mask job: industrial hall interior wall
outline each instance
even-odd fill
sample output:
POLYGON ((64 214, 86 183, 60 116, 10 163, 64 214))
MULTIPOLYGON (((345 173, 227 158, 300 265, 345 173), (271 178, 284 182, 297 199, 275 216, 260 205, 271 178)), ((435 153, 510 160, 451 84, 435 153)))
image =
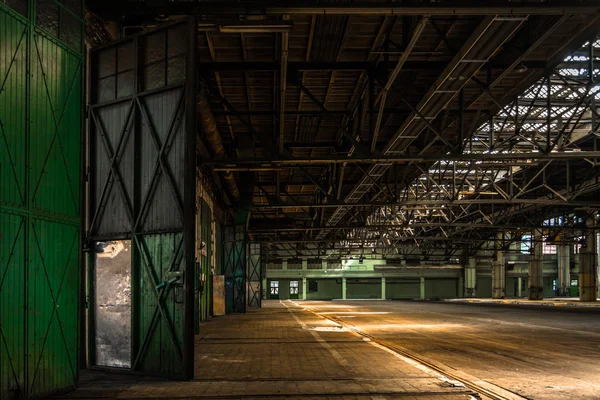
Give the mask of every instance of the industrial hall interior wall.
POLYGON ((79 1, 57 2, 48 0, 0 2, 0 301, 0 398, 38 397, 76 385, 80 365, 78 355, 79 348, 80 240, 80 226, 81 136, 83 116, 82 85, 84 74, 82 5, 79 1))

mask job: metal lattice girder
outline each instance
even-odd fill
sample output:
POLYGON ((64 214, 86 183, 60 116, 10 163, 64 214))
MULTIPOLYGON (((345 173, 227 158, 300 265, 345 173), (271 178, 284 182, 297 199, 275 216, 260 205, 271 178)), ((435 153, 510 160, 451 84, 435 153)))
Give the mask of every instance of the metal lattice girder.
MULTIPOLYGON (((521 25, 523 21, 498 21, 491 17, 486 19, 477 27, 476 31, 462 47, 459 52, 449 64, 434 85, 415 108, 415 112, 407 119, 386 146, 383 152, 388 155, 390 151, 403 151, 413 140, 403 141, 401 136, 409 136, 416 137, 426 128, 431 128, 426 118, 434 118, 453 98, 472 76, 481 68, 482 64, 473 60, 486 60, 491 57, 498 47, 512 35, 521 25), (481 48, 480 43, 487 44, 481 48), (464 79, 456 79, 461 75, 464 79)), ((356 203, 372 188, 375 181, 385 173, 391 164, 386 163, 372 165, 367 171, 361 182, 355 186, 345 198, 346 203, 356 203)), ((327 222, 327 225, 337 225, 347 212, 348 207, 343 207, 336 210, 327 222)), ((329 231, 324 230, 317 235, 317 239, 324 238, 329 231)))

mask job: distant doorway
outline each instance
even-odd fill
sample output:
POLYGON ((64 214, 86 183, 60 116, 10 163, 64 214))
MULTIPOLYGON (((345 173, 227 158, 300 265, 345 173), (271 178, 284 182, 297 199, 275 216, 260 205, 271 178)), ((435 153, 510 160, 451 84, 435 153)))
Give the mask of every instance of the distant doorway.
POLYGON ((92 344, 94 351, 93 355, 94 365, 108 367, 131 368, 131 240, 114 240, 116 241, 96 242, 94 246, 94 307, 92 311, 93 319, 92 319, 94 338, 92 344))
POLYGON ((272 299, 279 299, 279 281, 275 280, 271 281, 270 282, 270 294, 269 298, 272 299))
POLYGON ((299 281, 292 280, 291 282, 290 280, 290 299, 298 299, 299 297, 299 281))

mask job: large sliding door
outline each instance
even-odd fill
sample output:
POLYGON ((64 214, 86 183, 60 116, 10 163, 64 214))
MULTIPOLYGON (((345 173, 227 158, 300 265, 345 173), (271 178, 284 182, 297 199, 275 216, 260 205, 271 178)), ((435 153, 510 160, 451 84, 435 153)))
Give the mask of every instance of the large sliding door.
POLYGON ((62 2, 49 0, 14 0, 0 3, 0 398, 25 398, 42 397, 74 387, 78 377, 80 278, 80 163, 83 108, 82 95, 83 39, 82 4, 77 1, 62 2))
MULTIPOLYGON (((91 56, 91 103, 89 110, 90 186, 88 236, 91 252, 92 277, 102 276, 102 269, 113 268, 112 274, 130 275, 131 283, 113 291, 114 301, 121 301, 124 308, 111 319, 96 312, 92 317, 93 346, 97 346, 103 329, 111 329, 105 324, 121 324, 130 306, 131 329, 119 332, 130 337, 130 352, 121 352, 116 362, 131 369, 177 378, 191 378, 193 373, 194 293, 195 131, 196 74, 194 69, 196 28, 194 20, 190 19, 168 25, 92 51, 91 56), (130 261, 115 266, 106 261, 107 242, 121 249, 121 255, 114 255, 130 261), (122 292, 130 290, 130 304, 122 292)), ((90 294, 96 297, 94 303, 98 305, 99 287, 90 294)), ((102 360, 96 357, 95 364, 102 364, 102 360)))

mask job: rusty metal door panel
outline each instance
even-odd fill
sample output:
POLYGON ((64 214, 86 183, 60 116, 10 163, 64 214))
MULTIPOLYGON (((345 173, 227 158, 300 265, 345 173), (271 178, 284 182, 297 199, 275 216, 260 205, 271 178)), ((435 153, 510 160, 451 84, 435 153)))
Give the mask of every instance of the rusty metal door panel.
POLYGON ((79 265, 80 207, 82 100, 83 27, 81 3, 76 1, 63 5, 49 0, 27 1, 9 1, 13 9, 0 2, 0 188, 0 367, 0 397, 36 398, 74 387, 78 376, 79 310, 80 296, 79 265))
POLYGON ((189 143, 195 143, 195 110, 196 92, 194 64, 195 60, 195 22, 191 19, 172 23, 113 44, 91 50, 91 104, 89 108, 90 134, 90 216, 88 241, 124 239, 132 239, 132 369, 176 378, 191 377, 193 372, 194 278, 195 150, 189 143))
POLYGON ((213 275, 213 315, 218 316, 225 315, 225 280, 223 275, 213 275))

